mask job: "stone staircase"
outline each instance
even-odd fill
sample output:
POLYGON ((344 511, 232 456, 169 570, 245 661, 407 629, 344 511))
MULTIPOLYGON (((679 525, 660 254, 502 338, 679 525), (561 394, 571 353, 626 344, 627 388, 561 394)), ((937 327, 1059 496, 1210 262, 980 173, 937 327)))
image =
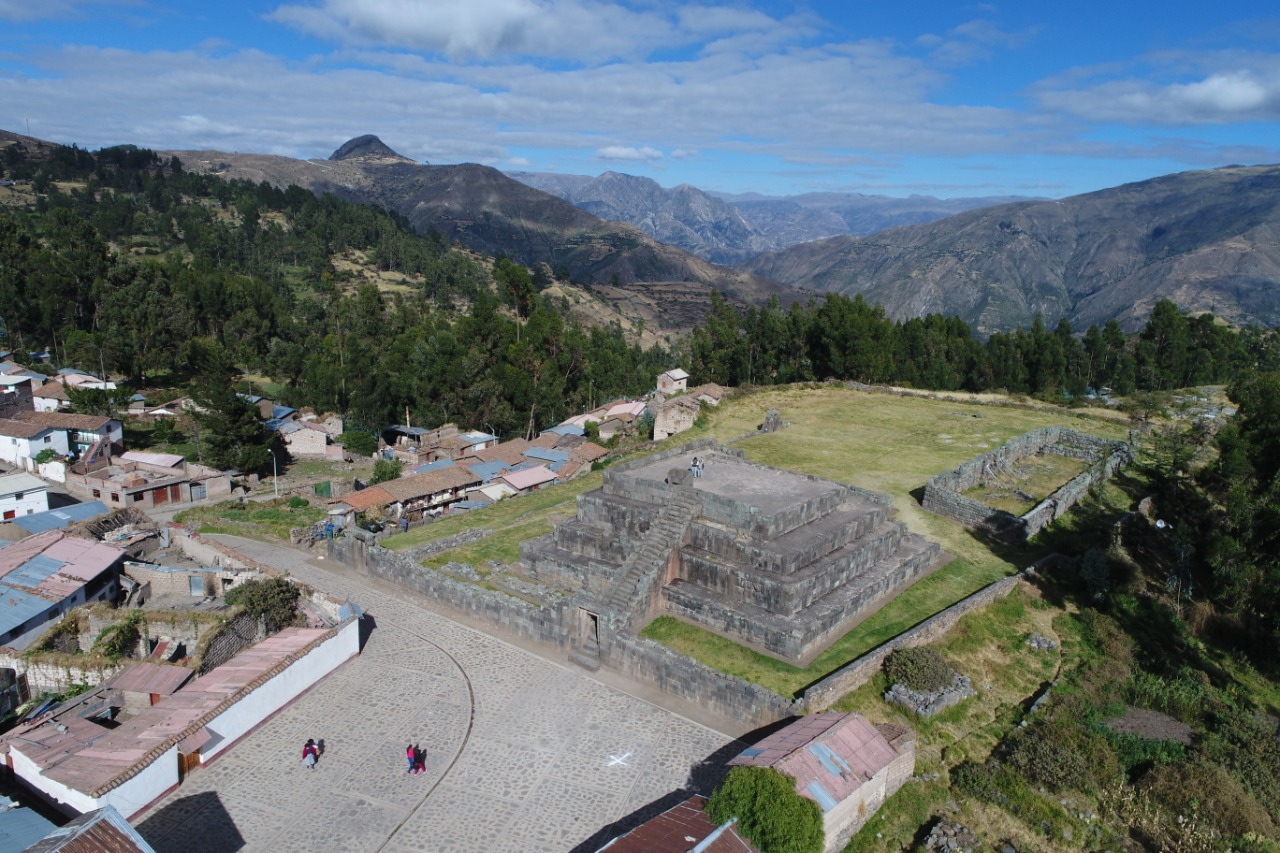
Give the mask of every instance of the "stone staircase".
POLYGON ((620 570, 620 577, 606 596, 606 603, 614 618, 616 627, 625 630, 634 630, 632 622, 636 620, 667 565, 671 552, 681 544, 691 523, 701 510, 701 503, 691 489, 675 489, 671 501, 663 507, 643 538, 638 548, 629 555, 620 570))

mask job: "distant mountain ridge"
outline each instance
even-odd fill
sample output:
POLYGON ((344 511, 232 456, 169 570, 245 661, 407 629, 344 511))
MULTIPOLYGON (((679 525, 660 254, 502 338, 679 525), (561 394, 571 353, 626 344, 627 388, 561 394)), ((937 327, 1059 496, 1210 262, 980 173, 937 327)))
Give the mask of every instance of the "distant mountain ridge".
POLYGON ((927 224, 898 228, 861 238, 844 236, 793 247, 756 258, 746 268, 799 287, 866 296, 900 319, 936 312, 959 315, 982 333, 1029 326, 1037 312, 1051 325, 1064 317, 1078 328, 1116 318, 1129 330, 1141 325, 1158 299, 1168 298, 1188 312, 1211 312, 1235 324, 1280 324, 1280 166, 1233 167, 1176 174, 1055 201, 1027 201, 972 211, 927 224))
POLYGON ((346 142, 327 160, 297 160, 280 156, 204 151, 173 151, 188 169, 282 186, 295 184, 318 193, 330 192, 351 201, 376 204, 405 216, 420 233, 432 228, 470 248, 488 253, 500 252, 528 265, 546 263, 558 274, 592 286, 602 297, 621 304, 637 298, 652 304, 656 323, 666 329, 686 329, 705 316, 713 289, 740 303, 762 302, 774 294, 787 299, 795 297, 789 288, 751 273, 716 266, 681 249, 659 243, 635 227, 599 218, 551 194, 527 186, 490 167, 474 164, 435 166, 421 164, 401 156, 369 134, 346 142))
POLYGON ((944 200, 926 196, 914 196, 904 199, 848 193, 811 193, 787 197, 772 197, 755 194, 734 195, 704 191, 686 183, 669 189, 648 178, 608 171, 596 177, 555 173, 507 172, 510 177, 564 199, 604 219, 632 224, 659 241, 687 250, 713 262, 732 265, 741 264, 757 254, 836 235, 851 234, 866 235, 895 226, 932 221, 967 210, 1022 199, 989 197, 944 200))

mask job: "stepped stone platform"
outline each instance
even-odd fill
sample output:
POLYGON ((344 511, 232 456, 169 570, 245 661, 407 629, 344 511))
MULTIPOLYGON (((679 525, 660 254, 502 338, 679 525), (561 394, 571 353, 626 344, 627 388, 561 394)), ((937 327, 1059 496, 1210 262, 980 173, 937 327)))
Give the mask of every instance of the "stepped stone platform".
POLYGON ((575 659, 588 667, 607 651, 609 635, 635 632, 657 616, 668 613, 790 662, 804 664, 937 564, 941 549, 892 520, 890 497, 821 478, 803 475, 749 462, 738 453, 704 442, 672 450, 606 471, 602 488, 579 497, 576 517, 558 526, 551 535, 524 544, 521 559, 532 577, 571 592, 580 613, 575 659), (695 478, 688 472, 694 455, 704 460, 703 476, 695 478))

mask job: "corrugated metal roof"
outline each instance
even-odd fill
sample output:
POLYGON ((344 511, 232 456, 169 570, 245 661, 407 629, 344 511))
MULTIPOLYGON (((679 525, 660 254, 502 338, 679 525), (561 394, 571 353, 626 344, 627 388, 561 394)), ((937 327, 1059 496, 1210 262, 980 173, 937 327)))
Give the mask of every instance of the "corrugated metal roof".
POLYGON ((597 853, 685 853, 695 849, 700 853, 756 853, 756 849, 740 836, 732 823, 718 827, 712 824, 705 812, 706 798, 694 796, 655 817, 638 827, 606 844, 597 853))
POLYGON ((772 766, 796 779, 797 791, 814 799, 827 811, 846 798, 897 757, 898 753, 881 732, 864 718, 855 713, 825 712, 807 716, 766 738, 730 761, 730 765, 772 766))
POLYGON ((508 472, 499 477, 517 490, 522 490, 556 480, 556 474, 544 466, 535 466, 527 469, 508 472))
POLYGON ((66 565, 63 561, 57 560, 44 554, 40 554, 33 557, 20 566, 4 575, 4 580, 6 584, 23 588, 29 590, 35 590, 47 579, 56 573, 66 565))
POLYGON ((528 458, 554 462, 561 462, 568 461, 571 455, 569 452, 546 448, 534 447, 530 447, 524 455, 528 458))
POLYGON ((109 678, 103 685, 109 688, 127 692, 151 694, 171 695, 194 676, 193 672, 185 667, 145 662, 133 664, 109 678))
POLYGON ((685 370, 677 368, 672 370, 667 371, 663 374, 675 380, 687 379, 689 375, 685 370))
POLYGON ((171 454, 133 451, 129 451, 124 453, 118 458, 125 461, 131 461, 171 468, 180 465, 184 460, 184 456, 177 454, 171 454))
POLYGON ((443 468, 454 467, 454 462, 450 459, 439 459, 432 462, 420 464, 413 469, 414 473, 425 473, 443 468))
POLYGON ((80 521, 91 519, 108 512, 107 507, 100 501, 93 501, 15 518, 12 522, 30 534, 62 529, 80 521))
POLYGON ((46 599, 33 595, 29 592, 0 582, 0 634, 6 634, 16 629, 31 619, 50 610, 54 605, 46 599))
POLYGON ((563 423, 543 431, 561 436, 570 435, 585 435, 585 428, 581 425, 570 423, 563 423))
POLYGON ((500 460, 488 462, 463 463, 470 471, 480 479, 482 483, 487 484, 495 477, 506 471, 510 470, 512 466, 505 462, 500 460))
POLYGON ((29 808, 13 807, 0 807, 0 850, 22 851, 42 840, 52 831, 57 828, 54 824, 37 812, 29 808))
POLYGON ((89 812, 52 831, 43 841, 29 848, 25 853, 156 853, 153 849, 129 824, 114 807, 108 805, 100 810, 89 812))
POLYGON ((6 496, 21 492, 28 492, 48 489, 48 483, 41 479, 30 474, 21 472, 0 476, 0 496, 6 496))

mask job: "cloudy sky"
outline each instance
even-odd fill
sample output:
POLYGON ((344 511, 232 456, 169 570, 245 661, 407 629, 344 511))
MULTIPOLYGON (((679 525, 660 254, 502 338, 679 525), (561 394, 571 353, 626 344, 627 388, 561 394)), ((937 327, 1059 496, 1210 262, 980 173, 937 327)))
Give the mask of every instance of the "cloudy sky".
POLYGON ((506 169, 593 174, 613 170, 728 192, 791 193, 825 189, 887 194, 1063 196, 1187 169, 1280 161, 1280 12, 1275 2, 1167 0, 988 3, 747 0, 696 4, 649 0, 167 0, 0 0, 0 128, 91 148, 127 142, 162 149, 204 148, 325 158, 349 137, 372 132, 403 155, 432 163, 479 162, 506 169))

